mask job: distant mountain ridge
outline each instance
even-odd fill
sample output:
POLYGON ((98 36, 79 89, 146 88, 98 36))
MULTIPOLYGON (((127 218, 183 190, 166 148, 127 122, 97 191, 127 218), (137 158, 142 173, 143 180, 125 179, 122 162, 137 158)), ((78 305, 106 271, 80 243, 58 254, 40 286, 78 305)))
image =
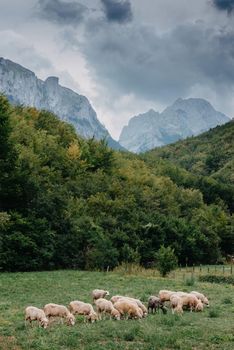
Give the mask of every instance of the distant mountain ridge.
POLYGON ((225 123, 231 120, 225 115, 215 110, 209 102, 203 99, 197 98, 192 98, 186 99, 178 98, 172 105, 168 107, 160 114, 152 109, 145 113, 134 117, 129 121, 128 125, 123 128, 119 139, 119 143, 128 150, 136 153, 140 153, 158 147, 169 144, 184 138, 197 135, 214 127, 225 123))
POLYGON ((106 128, 101 124, 97 117, 96 113, 88 100, 85 96, 80 95, 72 90, 59 85, 59 79, 53 76, 49 77, 44 81, 36 77, 35 73, 12 61, 0 57, 0 91, 6 95, 13 104, 21 104, 34 107, 41 110, 42 109, 48 110, 56 114, 62 120, 72 124, 75 128, 78 134, 85 138, 91 138, 93 137, 99 140, 105 138, 110 146, 115 149, 124 149, 118 143, 117 141, 113 140, 106 128))

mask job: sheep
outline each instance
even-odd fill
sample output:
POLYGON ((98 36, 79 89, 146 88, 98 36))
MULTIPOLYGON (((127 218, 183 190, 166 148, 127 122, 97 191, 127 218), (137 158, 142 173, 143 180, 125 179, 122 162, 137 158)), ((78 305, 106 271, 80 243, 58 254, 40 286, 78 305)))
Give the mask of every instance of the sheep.
POLYGON ((68 325, 74 326, 75 322, 75 317, 70 312, 64 305, 60 305, 51 303, 44 305, 44 310, 45 314, 48 318, 52 317, 56 317, 65 318, 67 322, 68 325))
POLYGON ((191 312, 194 310, 195 311, 203 311, 203 305, 201 301, 196 296, 191 294, 186 294, 188 295, 183 295, 179 297, 182 299, 183 305, 189 307, 191 312))
POLYGON ((183 313, 181 312, 181 308, 188 307, 192 313, 193 309, 195 311, 202 311, 203 309, 203 305, 201 301, 194 295, 190 294, 180 295, 176 293, 175 293, 171 296, 170 300, 172 309, 173 312, 173 309, 179 313, 183 313))
POLYGON ((84 315, 85 317, 85 321, 95 322, 98 318, 96 313, 94 310, 92 305, 88 303, 85 303, 81 301, 72 301, 71 303, 70 301, 69 308, 70 310, 73 315, 77 314, 80 315, 84 315))
POLYGON ((157 311, 158 311, 158 313, 160 308, 164 314, 167 313, 167 309, 164 304, 165 303, 161 301, 159 297, 155 296, 150 296, 148 300, 148 313, 149 313, 151 309, 152 314, 153 313, 157 311))
POLYGON ((43 310, 33 306, 28 306, 25 310, 25 325, 27 320, 28 321, 30 322, 30 325, 32 321, 37 320, 39 323, 39 325, 46 329, 49 323, 49 321, 45 314, 45 313, 43 310))
POLYGON ((125 299, 120 299, 114 304, 115 309, 117 309, 122 317, 123 316, 126 314, 128 314, 129 318, 141 319, 143 317, 143 313, 142 311, 135 302, 125 299))
POLYGON ((177 292, 166 290, 160 290, 159 293, 159 297, 161 302, 170 301, 170 297, 175 293, 177 292))
POLYGON ((193 291, 189 293, 192 294, 196 296, 199 300, 201 300, 202 303, 208 307, 209 307, 209 301, 207 297, 203 294, 195 291, 193 291))
POLYGON ((108 314, 112 317, 117 320, 120 320, 120 314, 118 310, 113 306, 112 302, 107 300, 103 298, 101 298, 95 301, 95 303, 96 305, 99 319, 102 313, 108 314))
POLYGON ((143 317, 145 317, 148 313, 146 308, 144 304, 138 299, 133 298, 125 296, 116 295, 111 298, 111 302, 114 303, 120 300, 125 299, 126 299, 130 301, 135 302, 142 311, 143 313, 143 317))
POLYGON ((95 300, 102 298, 104 298, 109 295, 109 291, 98 289, 96 289, 92 291, 92 294, 93 302, 95 302, 95 300))
POLYGON ((170 300, 172 312, 174 314, 175 312, 179 314, 179 315, 183 314, 183 303, 181 297, 177 296, 179 295, 173 294, 172 294, 170 298, 170 300))

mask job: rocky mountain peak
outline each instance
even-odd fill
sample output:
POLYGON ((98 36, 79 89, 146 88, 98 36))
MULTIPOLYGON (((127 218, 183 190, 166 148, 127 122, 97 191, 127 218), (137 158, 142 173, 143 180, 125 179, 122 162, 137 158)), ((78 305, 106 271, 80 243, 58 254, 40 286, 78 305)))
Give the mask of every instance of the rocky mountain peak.
POLYGON ((211 104, 204 99, 198 98, 192 98, 186 99, 178 98, 172 105, 167 107, 161 114, 151 109, 147 112, 131 118, 127 126, 124 127, 121 133, 119 140, 120 144, 129 150, 136 153, 143 152, 156 147, 165 145, 190 136, 199 134, 216 126, 224 123, 230 120, 227 116, 215 110, 211 104))
POLYGON ((44 81, 36 77, 35 73, 22 66, 7 59, 0 57, 0 92, 1 92, 8 96, 9 100, 15 104, 22 104, 26 106, 32 106, 38 109, 43 109, 48 110, 56 114, 59 118, 72 124, 78 133, 85 138, 92 138, 101 139, 105 138, 112 148, 123 149, 117 142, 113 140, 108 132, 98 119, 96 113, 89 102, 87 98, 69 89, 64 87, 59 84, 59 78, 55 76, 50 76, 44 81))

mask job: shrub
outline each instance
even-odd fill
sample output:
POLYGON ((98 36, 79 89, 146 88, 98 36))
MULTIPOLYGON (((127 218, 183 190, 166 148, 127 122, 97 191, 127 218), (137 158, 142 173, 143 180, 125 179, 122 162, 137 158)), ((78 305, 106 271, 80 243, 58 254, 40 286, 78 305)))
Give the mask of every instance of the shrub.
POLYGON ((186 279, 185 281, 185 285, 188 286, 194 286, 195 284, 195 279, 193 275, 192 276, 186 279))
POLYGON ((205 276, 200 276, 199 279, 202 282, 216 283, 225 284, 233 284, 234 286, 234 276, 226 276, 208 275, 203 275, 205 276))
POLYGON ((157 267, 159 271, 161 276, 165 277, 168 273, 175 269, 178 265, 178 260, 174 252, 174 249, 170 248, 172 247, 167 247, 161 246, 161 247, 156 254, 157 267))

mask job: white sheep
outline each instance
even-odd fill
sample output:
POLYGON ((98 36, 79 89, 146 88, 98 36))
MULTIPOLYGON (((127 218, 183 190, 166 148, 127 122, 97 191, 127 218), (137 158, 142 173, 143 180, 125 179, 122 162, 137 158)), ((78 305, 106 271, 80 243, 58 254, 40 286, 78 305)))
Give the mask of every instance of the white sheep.
POLYGON ((119 299, 114 305, 115 309, 117 309, 121 315, 122 316, 124 316, 126 314, 131 318, 140 319, 143 317, 143 313, 142 311, 135 302, 125 299, 119 299))
POLYGON ((70 310, 73 315, 77 314, 80 315, 84 315, 85 317, 85 321, 89 321, 93 323, 95 321, 98 319, 97 313, 94 310, 92 305, 88 303, 85 303, 81 301, 72 301, 71 303, 70 301, 69 308, 70 310))
POLYGON ((170 299, 171 308, 173 315, 175 312, 181 315, 182 313, 183 315, 183 304, 182 300, 178 295, 174 294, 173 294, 170 299))
POLYGON ((172 312, 176 311, 178 313, 183 313, 183 308, 185 307, 189 308, 192 313, 193 309, 195 311, 202 311, 203 309, 203 305, 202 303, 195 295, 187 294, 180 295, 176 293, 172 294, 170 299, 172 310, 172 312))
POLYGON ((92 291, 92 294, 93 302, 95 302, 95 300, 102 298, 104 298, 109 295, 109 291, 104 290, 100 289, 96 289, 92 291))
POLYGON ((74 326, 75 322, 75 317, 70 312, 64 305, 60 305, 51 303, 44 305, 44 311, 46 315, 48 318, 53 317, 57 317, 66 319, 68 325, 70 325, 74 326))
POLYGON ((202 303, 208 307, 209 307, 209 301, 207 297, 203 294, 199 292, 195 291, 193 291, 189 293, 192 294, 196 296, 199 300, 201 300, 202 303))
POLYGON ((43 310, 33 306, 28 306, 25 310, 25 325, 28 320, 30 323, 35 320, 38 321, 39 325, 46 329, 49 323, 49 321, 45 314, 45 313, 43 310))
POLYGON ((101 298, 95 301, 95 302, 97 309, 97 311, 99 319, 101 318, 101 314, 108 314, 112 317, 117 320, 120 320, 120 314, 118 310, 113 306, 112 302, 107 300, 103 298, 101 298))
POLYGON ((117 295, 115 296, 114 296, 110 299, 112 303, 114 303, 120 300, 125 299, 130 301, 135 302, 142 311, 143 313, 144 318, 148 313, 147 309, 143 303, 138 299, 126 296, 117 295))

